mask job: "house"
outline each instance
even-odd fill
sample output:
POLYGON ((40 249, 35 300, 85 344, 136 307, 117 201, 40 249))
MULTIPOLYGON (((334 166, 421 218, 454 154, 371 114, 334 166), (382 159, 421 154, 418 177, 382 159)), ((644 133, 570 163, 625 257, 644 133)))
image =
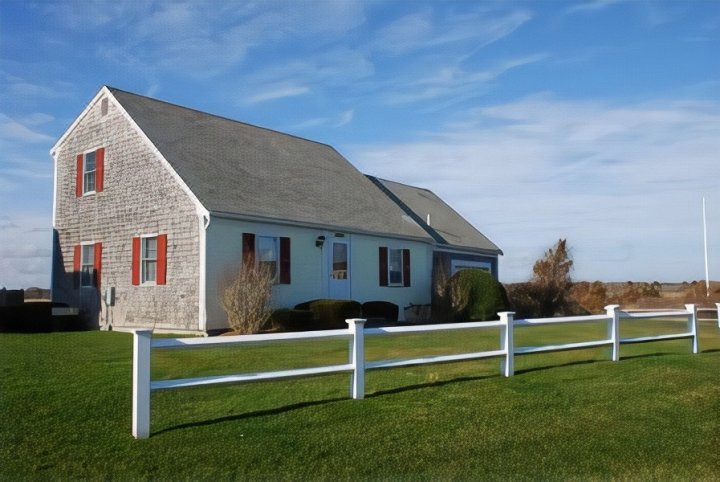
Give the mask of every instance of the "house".
POLYGON ((52 284, 53 300, 79 308, 90 325, 102 327, 138 327, 206 332, 226 328, 227 320, 218 298, 225 279, 238 271, 243 259, 269 264, 274 269, 273 305, 286 308, 307 300, 325 298, 390 301, 401 307, 431 303, 433 279, 463 268, 487 269, 497 276, 499 249, 431 191, 363 175, 331 146, 104 86, 51 149, 54 165, 54 246, 52 284))

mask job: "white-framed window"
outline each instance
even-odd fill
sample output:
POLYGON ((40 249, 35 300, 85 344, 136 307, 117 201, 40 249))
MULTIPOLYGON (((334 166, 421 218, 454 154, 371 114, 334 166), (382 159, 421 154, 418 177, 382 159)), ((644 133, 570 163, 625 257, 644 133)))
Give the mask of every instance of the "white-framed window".
POLYGON ((85 153, 83 161, 83 194, 92 193, 96 191, 96 151, 85 153))
POLYGON ((469 260, 453 259, 451 262, 451 275, 453 275, 459 271, 466 269, 477 269, 482 270, 488 272, 492 272, 492 266, 489 262, 469 260))
POLYGON ((89 244, 81 244, 80 282, 80 287, 90 287, 94 286, 95 252, 95 245, 91 243, 89 244))
POLYGON ((157 236, 141 237, 141 283, 153 283, 157 281, 157 236))
POLYGON ((403 286, 404 282, 403 277, 403 249, 398 249, 388 248, 388 286, 403 286))
POLYGON ((411 287, 411 274, 410 266, 411 253, 409 248, 399 248, 380 246, 379 251, 379 285, 391 287, 411 287))
POLYGON ((279 264, 279 237, 261 236, 257 236, 257 244, 256 251, 257 253, 256 262, 259 269, 269 269, 270 273, 272 274, 273 280, 276 280, 279 272, 278 266, 279 264))

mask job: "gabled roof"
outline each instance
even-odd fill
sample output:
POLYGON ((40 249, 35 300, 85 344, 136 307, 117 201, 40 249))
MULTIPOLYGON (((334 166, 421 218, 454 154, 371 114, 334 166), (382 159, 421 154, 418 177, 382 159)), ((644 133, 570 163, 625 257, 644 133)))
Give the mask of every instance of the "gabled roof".
POLYGON ((450 247, 460 247, 469 248, 491 254, 502 254, 501 250, 491 241, 476 229, 459 214, 439 197, 429 190, 368 176, 367 177, 419 224, 438 244, 450 247))
POLYGON ((114 97, 203 205, 211 214, 240 216, 359 232, 413 238, 432 241, 432 237, 410 216, 388 197, 379 195, 376 186, 330 146, 282 133, 209 114, 113 88, 108 88, 114 97))

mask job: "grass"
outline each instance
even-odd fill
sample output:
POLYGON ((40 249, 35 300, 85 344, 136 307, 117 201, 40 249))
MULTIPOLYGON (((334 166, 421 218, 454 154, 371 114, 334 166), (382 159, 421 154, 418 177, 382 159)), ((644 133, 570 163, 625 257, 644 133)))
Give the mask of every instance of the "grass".
MULTIPOLYGON (((608 361, 608 349, 591 349, 516 357, 516 377, 501 378, 498 359, 371 371, 366 374, 367 398, 361 402, 348 399, 348 374, 272 382, 163 391, 152 393, 152 438, 138 441, 130 435, 131 379, 131 335, 105 332, 0 335, 0 480, 107 479, 132 480, 346 480, 350 479, 439 480, 720 480, 720 330, 714 322, 701 323, 701 354, 691 355, 688 340, 622 346, 620 363, 608 361)), ((346 341, 323 343, 307 342, 234 348, 154 352, 152 378, 159 379, 345 362, 346 341)), ((495 348, 498 333, 492 331, 366 338, 368 358, 381 359, 495 348)), ((605 330, 583 325, 519 328, 516 343, 578 341, 584 337, 602 338, 605 330)), ((665 332, 678 323, 642 321, 623 328, 623 337, 654 331, 665 332)))

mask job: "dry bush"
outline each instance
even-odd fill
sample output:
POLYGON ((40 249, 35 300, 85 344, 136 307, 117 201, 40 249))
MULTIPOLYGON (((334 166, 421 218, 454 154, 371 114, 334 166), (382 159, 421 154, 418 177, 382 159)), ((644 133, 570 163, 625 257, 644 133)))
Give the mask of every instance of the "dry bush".
POLYGON ((544 257, 536 261, 533 267, 534 276, 531 282, 538 306, 540 317, 551 317, 565 310, 569 303, 569 295, 572 284, 570 274, 573 264, 565 238, 559 239, 555 246, 546 251, 544 257))
POLYGON ((587 282, 580 282, 576 283, 572 286, 571 293, 572 298, 584 309, 591 313, 598 313, 604 311, 604 307, 608 304, 607 301, 608 296, 606 287, 601 281, 595 281, 591 283, 587 282))
POLYGON ((270 305, 274 276, 270 267, 265 265, 255 267, 253 263, 245 262, 235 277, 230 277, 224 283, 220 291, 220 298, 231 328, 240 334, 250 334, 259 332, 268 321, 271 314, 270 305))

